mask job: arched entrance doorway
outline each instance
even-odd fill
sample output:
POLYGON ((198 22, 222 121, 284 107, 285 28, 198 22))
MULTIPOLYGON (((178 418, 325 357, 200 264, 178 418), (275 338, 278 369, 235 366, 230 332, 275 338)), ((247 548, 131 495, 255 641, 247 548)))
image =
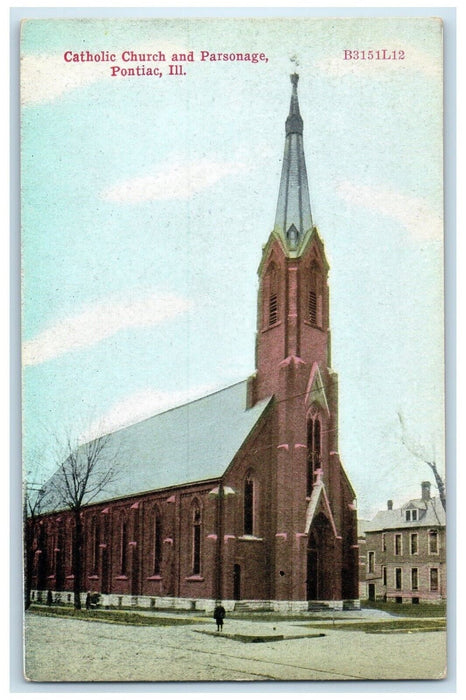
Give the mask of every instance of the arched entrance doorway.
POLYGON ((333 565, 334 536, 330 523, 324 514, 320 513, 315 519, 309 533, 307 556, 307 600, 329 600, 333 599, 333 588, 335 572, 333 565))

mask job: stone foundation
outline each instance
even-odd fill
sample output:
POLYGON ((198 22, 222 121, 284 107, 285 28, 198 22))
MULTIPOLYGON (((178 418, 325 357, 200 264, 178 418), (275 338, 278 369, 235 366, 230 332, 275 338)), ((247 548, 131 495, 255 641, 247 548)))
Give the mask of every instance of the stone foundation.
MULTIPOLYGON (((213 612, 216 603, 215 599, 202 599, 149 596, 137 596, 113 594, 100 594, 98 607, 102 609, 126 609, 137 608, 162 611, 197 611, 209 614, 213 612)), ((336 601, 288 601, 266 600, 223 600, 222 604, 227 612, 274 612, 280 614, 303 614, 314 611, 323 610, 343 610, 360 609, 360 600, 336 601)), ((52 591, 53 604, 73 605, 74 598, 73 593, 52 591)), ((33 603, 40 602, 46 605, 47 599, 47 591, 32 590, 31 599, 33 603)), ((81 592, 81 605, 85 608, 86 592, 81 592)))

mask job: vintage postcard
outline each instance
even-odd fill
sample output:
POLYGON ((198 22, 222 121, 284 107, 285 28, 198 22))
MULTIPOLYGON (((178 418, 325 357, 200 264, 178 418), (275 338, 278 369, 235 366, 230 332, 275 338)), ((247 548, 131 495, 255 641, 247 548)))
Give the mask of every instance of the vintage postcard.
POLYGON ((445 679, 446 675, 446 491, 444 449, 442 20, 434 17, 298 18, 24 19, 21 29, 21 173, 25 676, 29 681, 244 681, 445 679))

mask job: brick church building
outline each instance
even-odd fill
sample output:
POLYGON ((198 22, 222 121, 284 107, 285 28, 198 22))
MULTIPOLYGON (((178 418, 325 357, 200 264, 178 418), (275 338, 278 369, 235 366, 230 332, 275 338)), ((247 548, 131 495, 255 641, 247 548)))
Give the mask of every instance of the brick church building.
MULTIPOLYGON (((305 611, 317 603, 339 608, 358 605, 358 554, 355 494, 340 461, 338 446, 338 384, 330 356, 328 265, 322 240, 312 220, 303 144, 303 124, 297 96, 298 75, 293 74, 290 111, 286 123, 285 151, 274 227, 263 250, 259 271, 255 374, 244 381, 109 434, 108 441, 119 452, 122 469, 104 495, 84 505, 80 514, 84 536, 81 590, 99 593, 107 605, 124 606, 171 607, 210 610, 219 598, 230 611, 236 605, 281 611, 305 611)), ((33 540, 32 597, 44 600, 48 589, 63 602, 71 601, 73 588, 73 519, 71 511, 61 508, 37 518, 33 540)))

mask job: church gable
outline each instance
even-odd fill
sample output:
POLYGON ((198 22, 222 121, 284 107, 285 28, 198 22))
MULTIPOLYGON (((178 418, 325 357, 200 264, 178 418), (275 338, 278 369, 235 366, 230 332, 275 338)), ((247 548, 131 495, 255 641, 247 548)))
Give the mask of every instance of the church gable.
POLYGON ((279 265, 287 253, 286 249, 280 236, 276 232, 272 231, 266 244, 264 245, 260 264, 257 273, 261 279, 266 274, 266 270, 271 263, 279 265))
POLYGON ((234 497, 228 499, 227 505, 229 512, 227 519, 227 533, 232 539, 251 538, 268 538, 270 523, 270 505, 271 485, 273 481, 275 456, 273 447, 274 437, 274 412, 272 403, 269 410, 265 411, 252 432, 248 437, 237 454, 234 460, 225 473, 222 480, 224 492, 229 491, 234 497))
POLYGON ((317 362, 313 363, 305 396, 305 404, 308 408, 313 404, 318 405, 321 409, 325 410, 328 416, 330 416, 330 410, 321 373, 317 362))
POLYGON ((326 274, 330 268, 326 257, 324 244, 319 234, 317 227, 313 227, 304 237, 301 243, 298 253, 305 265, 316 261, 326 274))
POLYGON ((314 522, 320 514, 329 519, 335 539, 340 537, 337 531, 334 518, 324 483, 320 480, 314 487, 308 506, 306 513, 306 521, 304 531, 308 536, 309 534, 314 522))

